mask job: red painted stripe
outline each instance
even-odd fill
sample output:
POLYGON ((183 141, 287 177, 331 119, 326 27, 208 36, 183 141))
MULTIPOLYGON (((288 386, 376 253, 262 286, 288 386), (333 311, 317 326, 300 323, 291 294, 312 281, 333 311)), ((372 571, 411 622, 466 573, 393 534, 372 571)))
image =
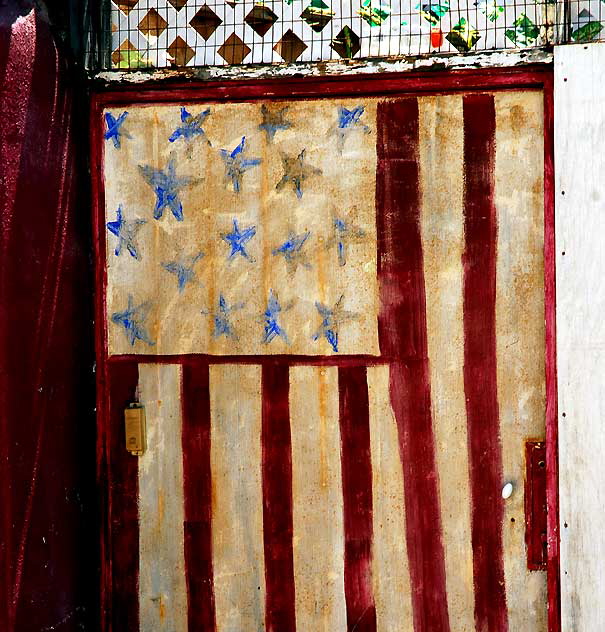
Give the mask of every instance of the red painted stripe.
POLYGON ((266 632, 295 632, 295 592, 293 558, 292 472, 291 437, 289 411, 289 369, 287 365, 267 362, 262 365, 262 472, 263 494, 263 519, 266 597, 266 632))
POLYGON ((133 363, 108 367, 109 378, 108 445, 108 472, 110 528, 109 540, 110 544, 109 559, 111 566, 112 601, 109 605, 111 628, 112 632, 130 632, 139 628, 138 572, 139 566, 138 495, 138 458, 127 452, 125 446, 124 409, 128 403, 134 401, 138 382, 138 365, 133 363))
POLYGON ((185 506, 184 545, 188 606, 188 628, 190 632, 212 632, 216 629, 215 618, 215 605, 213 577, 212 538, 212 498, 210 452, 211 437, 210 428, 210 409, 209 368, 207 363, 185 362, 182 367, 182 385, 181 389, 182 421, 183 478, 185 506))
POLYGON ((404 477, 404 492, 406 512, 406 536, 411 582, 415 632, 449 632, 444 556, 432 420, 426 324, 426 308, 420 223, 420 198, 418 144, 418 107, 416 99, 404 99, 400 101, 379 103, 377 114, 377 202, 379 256, 378 260, 381 300, 379 319, 379 335, 381 352, 390 359, 390 395, 398 429, 399 445, 404 477))
POLYGON ((339 402, 345 545, 344 560, 344 574, 347 617, 347 631, 352 632, 376 632, 376 615, 373 592, 371 563, 373 534, 372 473, 370 443, 368 391, 366 367, 339 368, 339 402))
POLYGON ((502 540, 503 508, 501 489, 503 480, 497 392, 496 323, 496 259, 497 219, 494 198, 495 140, 496 117, 493 94, 465 95, 463 103, 464 127, 464 167, 465 171, 464 212, 465 249, 463 255, 464 285, 463 291, 464 329, 464 377, 469 443, 469 460, 472 504, 471 517, 475 595, 475 617, 477 629, 501 632, 508 630, 502 540))

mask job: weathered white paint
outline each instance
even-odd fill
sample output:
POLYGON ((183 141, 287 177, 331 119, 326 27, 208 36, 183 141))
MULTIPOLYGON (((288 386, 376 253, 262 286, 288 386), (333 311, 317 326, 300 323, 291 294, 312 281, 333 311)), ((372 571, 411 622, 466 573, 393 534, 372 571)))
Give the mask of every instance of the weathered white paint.
POLYGON ((372 573, 377 625, 377 632, 413 632, 413 618, 405 523, 404 484, 397 427, 389 396, 389 366, 377 366, 367 368, 372 471, 373 522, 372 573))
POLYGON ((302 77, 318 77, 339 75, 348 76, 363 74, 406 72, 416 70, 455 69, 493 67, 506 67, 530 64, 550 64, 553 59, 552 52, 540 49, 504 50, 464 55, 457 54, 445 55, 428 55, 417 57, 395 57, 387 59, 359 59, 323 62, 280 64, 222 66, 194 68, 183 68, 176 70, 159 69, 148 71, 105 71, 95 75, 96 81, 108 84, 139 84, 188 78, 204 82, 237 79, 256 79, 302 77))
POLYGON ((292 444, 293 542, 293 551, 297 629, 321 632, 343 632, 347 629, 344 587, 344 534, 341 472, 338 385, 338 369, 334 367, 300 367, 290 367, 290 393, 289 397, 292 444))
POLYGON ((495 96, 496 128, 495 201, 498 221, 496 284, 496 323, 498 395, 504 483, 513 482, 514 491, 504 504, 503 542, 509 630, 523 632, 537 632, 546 630, 546 573, 539 571, 528 571, 526 560, 524 506, 525 442, 530 439, 543 440, 545 435, 545 342, 543 265, 544 219, 543 96, 541 91, 500 92, 495 96))
POLYGON ((605 293, 603 288, 605 217, 605 157, 602 144, 605 137, 605 82, 602 77, 605 64, 605 43, 558 47, 555 51, 555 122, 557 314, 557 354, 560 469, 561 585, 563 632, 601 632, 605 619, 605 538, 603 528, 603 512, 605 505, 605 387, 605 293))
POLYGON ((430 359, 431 394, 444 545, 448 607, 452 632, 463 632, 474 628, 474 599, 468 449, 467 423, 463 375, 464 345, 462 309, 463 191, 463 151, 462 96, 455 95, 419 99, 419 143, 422 189, 421 221, 425 274, 428 352, 430 359))
POLYGON ((265 600, 261 460, 261 368, 255 365, 224 365, 210 366, 211 422, 212 521, 212 544, 217 632, 232 632, 236 630, 252 630, 259 632, 265 629, 265 600))
POLYGON ((140 364, 139 369, 139 383, 141 403, 145 406, 147 427, 147 450, 139 459, 138 477, 139 495, 139 592, 140 632, 187 632, 187 597, 184 556, 184 513, 181 429, 180 386, 181 370, 179 365, 140 364))

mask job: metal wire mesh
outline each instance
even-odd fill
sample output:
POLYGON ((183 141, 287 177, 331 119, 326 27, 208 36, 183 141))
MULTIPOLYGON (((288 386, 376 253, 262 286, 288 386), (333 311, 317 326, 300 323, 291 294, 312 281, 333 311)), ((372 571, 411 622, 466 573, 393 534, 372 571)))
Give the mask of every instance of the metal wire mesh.
POLYGON ((567 0, 565 5, 535 0, 104 0, 100 22, 103 31, 99 38, 88 37, 98 70, 107 69, 129 70, 134 69, 321 61, 355 58, 377 58, 475 52, 539 47, 552 43, 555 38, 579 42, 597 38, 605 26, 601 21, 604 0, 567 0))

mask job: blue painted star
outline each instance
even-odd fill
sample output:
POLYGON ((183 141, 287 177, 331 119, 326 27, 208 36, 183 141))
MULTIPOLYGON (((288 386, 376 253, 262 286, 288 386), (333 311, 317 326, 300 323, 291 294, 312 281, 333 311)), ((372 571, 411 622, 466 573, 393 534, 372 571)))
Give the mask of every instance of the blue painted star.
POLYGON ((187 283, 191 283, 195 281, 196 275, 194 269, 196 262, 204 256, 204 252, 199 252, 198 254, 181 258, 181 259, 169 262, 164 262, 161 264, 164 269, 176 276, 178 285, 179 292, 183 291, 187 283))
POLYGON ((254 261, 254 259, 250 257, 245 248, 245 244, 255 236, 257 227, 253 226, 240 230, 237 220, 233 219, 233 230, 231 233, 223 234, 222 237, 231 247, 231 251, 228 258, 233 259, 238 253, 250 261, 254 261))
POLYGON ((365 239, 366 235, 365 231, 355 226, 340 218, 335 218, 333 222, 334 234, 332 238, 327 242, 326 246, 327 250, 336 245, 338 256, 339 266, 346 266, 347 246, 352 243, 360 243, 365 239))
POLYGON ((337 136, 337 144, 339 152, 342 152, 346 138, 350 132, 357 128, 363 130, 364 133, 370 133, 370 128, 366 125, 361 123, 360 119, 365 110, 364 106, 357 106, 350 110, 344 107, 340 106, 338 108, 338 117, 337 126, 333 133, 335 132, 337 136))
POLYGON ((219 296, 218 306, 216 310, 202 310, 202 314, 211 316, 214 324, 213 337, 217 338, 223 335, 229 338, 237 339, 234 329, 230 321, 230 315, 231 313, 244 307, 244 303, 240 303, 229 306, 226 300, 221 293, 219 296))
POLYGON ((208 145, 211 145, 210 141, 206 138, 204 129, 201 126, 210 113, 210 108, 206 109, 195 116, 193 116, 187 111, 185 107, 181 107, 180 116, 182 125, 177 127, 169 138, 169 142, 174 142, 182 137, 188 142, 197 136, 200 136, 205 139, 208 145))
POLYGON ((273 256, 282 255, 285 261, 290 274, 295 274, 299 264, 308 269, 312 267, 302 249, 310 234, 309 230, 303 234, 297 235, 292 232, 290 232, 286 241, 277 248, 272 251, 273 256))
POLYGON ((286 113, 289 108, 285 107, 279 110, 270 109, 264 104, 261 105, 262 122, 258 126, 260 130, 266 133, 268 142, 272 143, 277 132, 286 130, 291 127, 291 123, 284 118, 286 113))
POLYGON ((338 352, 339 336, 339 329, 341 324, 356 317, 355 313, 345 311, 342 304, 343 296, 341 296, 332 309, 318 302, 315 303, 316 308, 322 318, 321 324, 319 328, 311 338, 315 341, 322 337, 326 339, 331 346, 334 352, 338 352))
POLYGON ((156 344, 150 338, 144 327, 144 324, 151 306, 151 303, 147 301, 136 306, 133 303, 133 297, 129 293, 128 298, 128 307, 123 311, 113 313, 111 317, 112 322, 123 327, 127 338, 130 344, 134 346, 136 340, 140 340, 152 346, 156 344))
POLYGON ((164 210, 167 206, 178 221, 183 221, 183 211, 179 191, 192 183, 196 182, 196 179, 192 177, 177 177, 176 175, 174 159, 172 157, 164 170, 145 165, 139 165, 139 169, 143 177, 149 185, 153 188, 156 195, 156 202, 153 215, 156 220, 162 217, 164 210))
POLYGON ((221 148, 220 153, 225 165, 225 180, 232 183, 234 192, 239 193, 241 189, 242 179, 245 172, 251 168, 259 165, 261 162, 261 158, 246 158, 245 135, 238 146, 231 152, 221 148))
POLYGON ((271 289, 266 309, 263 315, 264 325, 264 330, 263 343, 266 344, 270 343, 275 337, 281 337, 285 342, 289 344, 289 340, 285 331, 278 323, 277 319, 280 312, 286 311, 291 308, 292 303, 283 308, 280 304, 277 297, 271 289))
POLYGON ((107 129, 104 135, 105 140, 111 139, 115 148, 120 150, 121 144, 121 138, 123 137, 131 139, 132 137, 126 130, 121 129, 128 113, 126 110, 116 119, 111 113, 107 112, 105 114, 105 120, 107 129))
POLYGON ((298 198, 302 198, 303 192, 303 182, 313 175, 320 175, 322 170, 306 164, 305 157, 306 150, 304 149, 296 156, 282 155, 282 161, 284 174, 276 186, 276 190, 280 190, 289 182, 291 182, 298 198))
POLYGON ((116 221, 110 222, 106 224, 108 230, 113 234, 118 237, 118 242, 114 252, 116 256, 120 255, 123 247, 126 247, 131 256, 140 261, 141 256, 138 251, 135 239, 137 233, 141 226, 146 223, 146 220, 138 219, 127 221, 123 217, 121 204, 116 211, 117 216, 116 221))

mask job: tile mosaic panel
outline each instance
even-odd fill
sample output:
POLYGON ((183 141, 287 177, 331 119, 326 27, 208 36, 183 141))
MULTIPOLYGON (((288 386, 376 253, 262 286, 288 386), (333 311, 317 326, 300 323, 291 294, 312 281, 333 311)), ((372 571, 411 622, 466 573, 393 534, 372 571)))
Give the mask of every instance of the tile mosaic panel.
MULTIPOLYGON (((118 0, 111 3, 112 43, 112 67, 121 69, 138 68, 322 61, 345 58, 361 58, 438 53, 463 53, 486 50, 524 48, 542 44, 545 3, 533 0, 393 0, 354 0, 347 2, 319 0, 118 0)), ((592 0, 576 12, 573 39, 583 41, 598 35, 602 28, 600 20, 600 0, 592 0)))

